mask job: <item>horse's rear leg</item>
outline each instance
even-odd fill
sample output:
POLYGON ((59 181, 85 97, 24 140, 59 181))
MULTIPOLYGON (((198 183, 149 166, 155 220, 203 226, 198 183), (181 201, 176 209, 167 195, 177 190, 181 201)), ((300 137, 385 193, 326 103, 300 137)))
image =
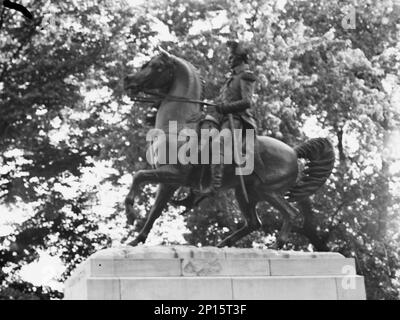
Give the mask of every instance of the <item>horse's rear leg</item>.
POLYGON ((155 202, 150 211, 146 222, 144 226, 137 237, 127 245, 135 246, 140 243, 144 243, 146 240, 155 221, 159 217, 166 206, 169 200, 172 196, 178 187, 164 184, 160 184, 158 188, 157 194, 155 200, 155 202))
POLYGON ((240 186, 235 189, 235 191, 237 202, 238 200, 239 207, 245 218, 245 225, 231 235, 226 238, 216 246, 221 247, 228 246, 232 246, 239 240, 261 227, 261 222, 256 212, 257 198, 250 196, 256 192, 249 190, 249 203, 247 203, 242 190, 240 186))
POLYGON ((298 210, 293 207, 284 197, 275 193, 271 193, 265 195, 268 202, 274 207, 279 210, 282 215, 283 219, 283 224, 278 236, 277 240, 274 246, 277 249, 282 247, 288 240, 289 235, 291 230, 291 221, 295 219, 298 214, 298 210))

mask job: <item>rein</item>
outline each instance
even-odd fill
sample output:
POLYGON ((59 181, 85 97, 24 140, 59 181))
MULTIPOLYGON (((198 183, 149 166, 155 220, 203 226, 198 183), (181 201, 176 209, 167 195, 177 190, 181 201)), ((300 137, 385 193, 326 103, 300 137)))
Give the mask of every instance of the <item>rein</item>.
MULTIPOLYGON (((152 95, 160 98, 169 100, 171 101, 180 102, 200 104, 210 106, 217 106, 217 104, 211 103, 206 102, 202 100, 197 100, 189 99, 182 97, 166 94, 152 92, 150 91, 142 91, 146 94, 152 95)), ((156 100, 151 98, 141 97, 133 97, 132 100, 140 102, 150 102, 154 103, 158 101, 156 100)))

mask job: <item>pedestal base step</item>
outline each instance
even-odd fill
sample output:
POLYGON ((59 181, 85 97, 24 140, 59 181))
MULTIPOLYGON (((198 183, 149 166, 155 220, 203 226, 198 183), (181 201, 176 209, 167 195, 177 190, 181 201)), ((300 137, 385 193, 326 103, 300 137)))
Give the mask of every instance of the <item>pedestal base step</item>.
POLYGON ((355 275, 354 260, 346 258, 337 253, 309 253, 237 248, 218 249, 213 247, 201 248, 186 246, 160 247, 142 247, 130 247, 114 248, 100 251, 81 264, 65 284, 65 299, 96 299, 113 300, 117 299, 180 300, 252 300, 287 299, 327 299, 332 300, 355 299, 365 299, 364 277, 355 275))

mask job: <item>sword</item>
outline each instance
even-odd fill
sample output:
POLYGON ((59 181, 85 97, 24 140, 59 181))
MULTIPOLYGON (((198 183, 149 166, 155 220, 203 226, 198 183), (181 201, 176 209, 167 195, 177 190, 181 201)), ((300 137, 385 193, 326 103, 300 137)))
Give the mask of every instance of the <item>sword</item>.
MULTIPOLYGON (((237 154, 238 150, 236 149, 240 146, 238 146, 235 138, 234 129, 234 122, 233 115, 230 113, 228 116, 232 134, 234 146, 233 147, 235 153, 235 157, 233 158, 239 159, 239 154, 237 154), (237 148, 235 147, 236 145, 237 147, 237 148)), ((242 174, 242 169, 241 167, 238 163, 236 164, 239 170, 239 176, 240 182, 242 189, 244 197, 247 203, 249 203, 249 200, 245 184, 243 175, 242 174)))

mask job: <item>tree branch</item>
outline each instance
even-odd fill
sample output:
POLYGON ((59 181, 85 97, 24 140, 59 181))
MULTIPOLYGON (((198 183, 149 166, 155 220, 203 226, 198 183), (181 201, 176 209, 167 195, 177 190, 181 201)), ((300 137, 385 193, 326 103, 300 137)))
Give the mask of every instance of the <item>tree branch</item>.
POLYGON ((1 10, 0 17, 0 32, 3 26, 5 13, 5 6, 3 5, 1 10))
POLYGON ((340 161, 343 162, 347 159, 346 158, 344 151, 343 144, 343 128, 341 128, 335 127, 338 140, 338 144, 339 156, 340 161))
POLYGON ((3 81, 4 79, 5 74, 8 70, 14 59, 18 57, 20 53, 33 37, 36 31, 36 27, 41 24, 41 19, 40 19, 30 26, 30 30, 27 32, 26 36, 21 39, 20 44, 17 49, 14 53, 10 58, 8 62, 4 64, 4 67, 0 75, 0 81, 3 81))

